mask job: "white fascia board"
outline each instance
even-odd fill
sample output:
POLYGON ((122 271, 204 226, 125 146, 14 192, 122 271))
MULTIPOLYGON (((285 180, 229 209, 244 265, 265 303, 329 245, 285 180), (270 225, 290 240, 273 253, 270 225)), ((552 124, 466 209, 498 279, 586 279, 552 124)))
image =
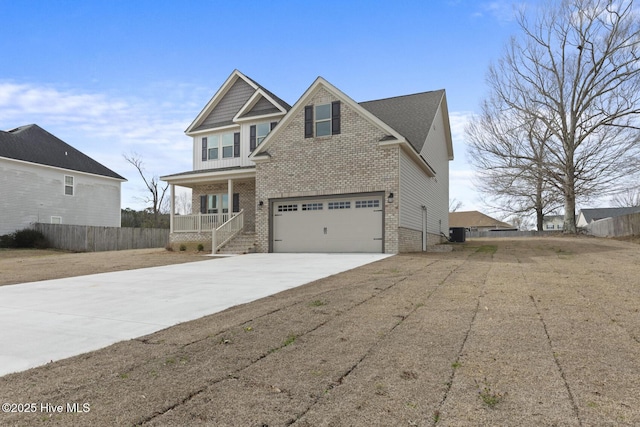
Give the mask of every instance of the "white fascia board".
POLYGON ((454 156, 452 138, 450 124, 450 120, 448 110, 448 106, 446 98, 446 90, 443 94, 439 107, 441 110, 444 122, 445 133, 445 137, 447 145, 447 152, 449 161, 454 161, 454 156))
POLYGON ((255 122, 259 122, 264 120, 278 118, 282 118, 284 115, 284 113, 270 113, 268 114, 258 115, 247 117, 242 118, 234 119, 234 121, 240 124, 240 123, 255 122))
POLYGON ((251 157, 250 155, 250 160, 251 160, 256 163, 263 163, 268 161, 271 160, 271 155, 270 157, 267 153, 263 153, 260 155, 255 157, 251 157))
POLYGON ((0 160, 3 160, 27 165, 40 167, 50 169, 58 170, 68 174, 78 174, 107 179, 123 182, 127 182, 129 180, 98 174, 97 174, 70 169, 33 162, 26 161, 5 157, 0 156, 0 160))
POLYGON ((233 124, 229 125, 213 128, 204 129, 197 131, 186 133, 187 136, 195 136, 205 134, 210 134, 215 133, 222 132, 235 129, 239 129, 240 125, 238 124, 233 124))
POLYGON ((193 129, 200 125, 204 118, 208 116, 211 111, 224 96, 233 85, 238 78, 242 78, 245 82, 255 89, 259 88, 249 79, 236 69, 230 75, 194 120, 185 131, 187 135, 191 134, 193 129))
POLYGON ((270 116, 279 115, 283 115, 287 112, 284 108, 265 92, 261 89, 259 87, 233 118, 233 122, 247 121, 252 120, 256 117, 263 117, 261 116, 254 116, 246 118, 240 118, 245 114, 251 110, 261 98, 264 98, 280 111, 280 113, 272 113, 263 116, 265 117, 270 116))
POLYGON ((192 173, 170 176, 161 176, 160 179, 170 184, 185 186, 189 184, 193 184, 210 183, 218 181, 221 182, 231 179, 242 179, 255 178, 256 173, 254 168, 243 168, 243 169, 219 171, 210 171, 199 173, 192 173))

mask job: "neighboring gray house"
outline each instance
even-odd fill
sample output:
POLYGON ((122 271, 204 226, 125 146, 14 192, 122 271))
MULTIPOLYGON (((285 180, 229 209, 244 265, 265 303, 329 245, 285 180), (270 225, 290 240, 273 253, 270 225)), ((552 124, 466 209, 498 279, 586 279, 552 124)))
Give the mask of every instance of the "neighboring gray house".
POLYGON ((576 225, 579 227, 585 227, 591 222, 606 218, 631 214, 640 212, 640 206, 635 207, 623 207, 603 208, 581 209, 579 213, 576 225))
POLYGON ((441 242, 448 229, 449 162, 454 158, 445 92, 441 90, 358 103, 322 78, 317 78, 292 107, 240 72, 235 70, 185 132, 193 138, 194 170, 161 177, 171 185, 173 201, 175 185, 193 188, 193 207, 199 206, 200 215, 172 216, 171 243, 195 242, 210 243, 213 225, 225 239, 230 235, 221 223, 243 220, 240 227, 258 252, 378 252, 391 253, 425 250, 427 246, 441 242))
POLYGON ((8 131, 0 131, 0 235, 7 234, 27 227, 34 222, 120 227, 120 210, 121 184, 126 179, 87 156, 33 123, 8 131))
POLYGON ((548 215, 543 217, 543 231, 562 231, 564 224, 564 215, 548 215))

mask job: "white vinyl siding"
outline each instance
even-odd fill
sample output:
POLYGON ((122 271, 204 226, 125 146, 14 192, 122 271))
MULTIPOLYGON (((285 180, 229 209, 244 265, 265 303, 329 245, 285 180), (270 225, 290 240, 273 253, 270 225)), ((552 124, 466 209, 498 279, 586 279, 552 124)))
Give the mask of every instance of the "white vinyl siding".
POLYGON ((120 218, 121 180, 30 163, 0 158, 0 192, 3 196, 0 200, 0 211, 3 215, 0 219, 0 236, 27 227, 34 222, 50 223, 54 217, 59 217, 66 224, 120 227, 120 218), (65 176, 73 176, 73 198, 65 195, 65 176))
POLYGON ((428 177, 412 160, 403 150, 400 157, 400 174, 399 225, 406 228, 421 231, 423 227, 423 216, 422 205, 426 206, 427 226, 427 232, 438 235, 442 232, 448 235, 448 211, 449 189, 448 159, 446 150, 443 119, 440 109, 434 120, 431 131, 425 143, 421 154, 435 170, 436 174, 435 178, 428 177))
MULTIPOLYGON (((255 166, 255 163, 248 158, 251 153, 249 148, 250 142, 250 125, 264 124, 264 119, 259 122, 249 122, 223 130, 215 132, 199 134, 193 137, 193 170, 204 170, 221 168, 255 166), (225 154, 222 142, 219 146, 218 159, 202 160, 202 138, 207 138, 208 142, 213 137, 215 140, 215 135, 221 135, 227 133, 231 133, 231 139, 225 154), (233 157, 233 133, 240 132, 240 157, 233 157)), ((273 119, 270 121, 276 121, 279 119, 273 119)), ((212 145, 208 143, 209 148, 212 145)), ((270 126, 270 122, 266 125, 270 126)))

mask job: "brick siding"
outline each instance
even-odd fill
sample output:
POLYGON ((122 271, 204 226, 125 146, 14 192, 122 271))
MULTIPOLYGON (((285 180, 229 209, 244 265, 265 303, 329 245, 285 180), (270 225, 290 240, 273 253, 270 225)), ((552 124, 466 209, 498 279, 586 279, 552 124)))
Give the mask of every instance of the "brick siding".
MULTIPOLYGON (((256 211, 256 251, 269 252, 269 200, 281 198, 384 191, 385 195, 385 253, 395 253, 399 252, 398 219, 398 197, 391 203, 386 203, 387 195, 391 192, 397 195, 399 190, 399 146, 380 147, 379 142, 386 134, 342 101, 341 110, 341 134, 314 138, 304 138, 304 108, 300 109, 282 129, 267 149, 271 160, 256 164, 256 201, 263 201, 264 205, 256 211)), ((337 99, 320 86, 307 105, 325 104, 337 99)))

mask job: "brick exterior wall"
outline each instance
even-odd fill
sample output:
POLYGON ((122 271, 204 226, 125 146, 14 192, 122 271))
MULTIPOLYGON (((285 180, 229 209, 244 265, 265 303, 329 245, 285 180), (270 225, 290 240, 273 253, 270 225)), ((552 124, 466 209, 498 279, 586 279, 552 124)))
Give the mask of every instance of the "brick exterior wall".
MULTIPOLYGON (((399 193, 399 146, 380 147, 379 142, 386 134, 342 101, 341 107, 341 134, 314 138, 304 138, 304 108, 300 109, 282 129, 267 149, 271 160, 256 163, 256 202, 263 201, 264 205, 256 211, 255 221, 256 237, 256 251, 269 252, 269 212, 270 200, 282 198, 385 191, 385 253, 396 253, 400 250, 398 226, 398 196, 391 204, 386 201, 389 192, 399 193)), ((311 97, 307 105, 316 105, 328 103, 337 99, 332 94, 320 86, 311 97)))
POLYGON ((194 251, 197 250, 199 244, 202 244, 205 252, 211 252, 212 246, 212 236, 211 232, 189 232, 185 233, 174 233, 170 234, 170 239, 169 246, 173 251, 178 251, 181 245, 185 245, 186 249, 190 251, 194 251))
MULTIPOLYGON (((422 252, 422 231, 415 230, 403 227, 399 227, 399 252, 422 252)), ((427 247, 443 243, 444 239, 442 236, 428 232, 427 237, 427 247)))

